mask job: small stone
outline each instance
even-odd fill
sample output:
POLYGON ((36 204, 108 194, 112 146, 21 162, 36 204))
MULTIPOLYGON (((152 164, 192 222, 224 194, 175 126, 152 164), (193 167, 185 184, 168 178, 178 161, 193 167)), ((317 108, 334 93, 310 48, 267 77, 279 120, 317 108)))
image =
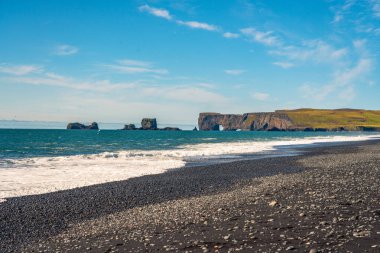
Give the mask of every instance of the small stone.
POLYGON ((228 236, 224 236, 223 239, 225 240, 229 240, 231 236, 232 235, 226 235, 228 236))
POLYGON ((288 250, 286 251, 293 250, 296 248, 294 246, 289 246, 285 249, 288 250))
POLYGON ((312 249, 308 252, 311 253, 317 253, 317 250, 316 249, 312 249))
POLYGON ((358 232, 354 232, 353 235, 355 237, 366 237, 370 236, 370 231, 360 231, 358 232))
POLYGON ((275 200, 274 200, 270 202, 269 205, 269 206, 273 207, 278 205, 278 202, 275 200))

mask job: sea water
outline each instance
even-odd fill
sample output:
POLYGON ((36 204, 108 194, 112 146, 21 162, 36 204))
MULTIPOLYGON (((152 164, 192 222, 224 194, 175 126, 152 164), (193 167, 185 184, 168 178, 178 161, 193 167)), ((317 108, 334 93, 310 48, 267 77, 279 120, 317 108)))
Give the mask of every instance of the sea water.
POLYGON ((241 131, 237 132, 211 131, 151 131, 91 130, 7 129, 0 129, 0 198, 3 202, 7 198, 34 194, 38 194, 115 181, 146 175, 160 173, 190 164, 206 164, 210 162, 223 162, 244 159, 251 156, 257 157, 271 155, 284 155, 290 147, 347 141, 357 141, 380 137, 375 133, 355 132, 252 132, 241 131))

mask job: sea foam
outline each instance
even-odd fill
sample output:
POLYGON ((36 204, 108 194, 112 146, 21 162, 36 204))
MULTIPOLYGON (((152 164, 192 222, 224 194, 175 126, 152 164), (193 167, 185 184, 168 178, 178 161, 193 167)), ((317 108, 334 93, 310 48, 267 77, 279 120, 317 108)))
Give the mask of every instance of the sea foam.
POLYGON ((56 191, 127 179, 147 175, 162 173, 170 169, 182 167, 189 161, 203 161, 212 158, 232 158, 237 159, 241 155, 253 154, 261 152, 272 151, 282 146, 294 146, 337 142, 360 141, 376 138, 380 138, 380 135, 364 135, 362 136, 347 136, 313 137, 292 139, 288 138, 274 141, 263 141, 207 143, 192 145, 185 145, 175 149, 145 151, 141 150, 135 150, 112 152, 106 152, 98 154, 50 157, 40 157, 17 159, 8 159, 0 165, 0 202, 13 197, 46 193, 56 191))

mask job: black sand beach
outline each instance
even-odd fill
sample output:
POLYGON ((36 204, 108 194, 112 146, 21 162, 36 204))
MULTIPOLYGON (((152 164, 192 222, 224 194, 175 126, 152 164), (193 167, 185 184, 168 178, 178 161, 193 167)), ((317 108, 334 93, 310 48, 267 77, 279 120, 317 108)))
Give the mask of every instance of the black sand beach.
POLYGON ((188 252, 380 252, 380 140, 302 149, 305 153, 301 156, 269 158, 174 170, 163 174, 146 176, 128 180, 33 196, 14 198, 0 204, 0 252, 157 252, 161 251, 188 252))

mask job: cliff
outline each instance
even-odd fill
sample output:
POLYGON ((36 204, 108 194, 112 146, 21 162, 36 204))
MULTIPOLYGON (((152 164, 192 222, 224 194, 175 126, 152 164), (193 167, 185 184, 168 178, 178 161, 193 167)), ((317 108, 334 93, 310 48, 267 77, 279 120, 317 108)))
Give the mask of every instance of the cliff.
POLYGON ((296 110, 280 110, 273 112, 250 113, 240 114, 201 113, 200 112, 198 120, 199 130, 217 130, 234 131, 238 130, 253 131, 342 131, 380 131, 380 111, 361 110, 349 109, 326 110, 316 109, 298 109, 296 110))

